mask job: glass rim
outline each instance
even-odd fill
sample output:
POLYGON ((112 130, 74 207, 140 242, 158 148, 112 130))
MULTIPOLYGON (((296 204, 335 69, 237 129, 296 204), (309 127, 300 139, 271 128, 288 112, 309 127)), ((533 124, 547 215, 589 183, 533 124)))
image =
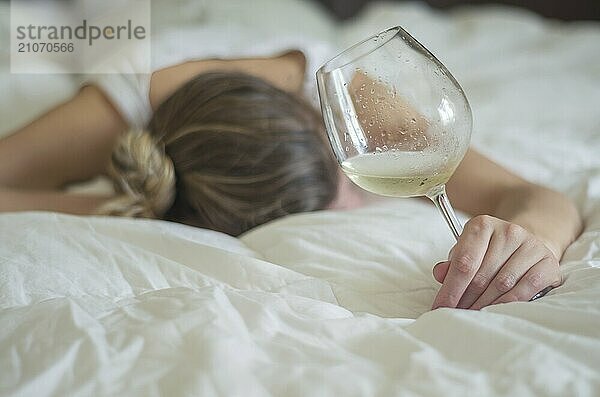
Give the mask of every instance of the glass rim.
POLYGON ((319 85, 320 76, 339 70, 356 61, 371 54, 401 34, 404 41, 408 41, 409 45, 415 46, 427 54, 431 61, 437 65, 441 70, 452 82, 464 96, 470 111, 470 105, 462 87, 447 67, 427 48, 422 44, 401 26, 397 25, 383 30, 355 44, 339 53, 334 57, 323 64, 316 72, 317 80, 317 84, 319 85), (377 37, 394 31, 394 34, 390 35, 369 48, 355 57, 341 62, 344 56, 377 37))
POLYGON ((386 44, 393 39, 400 33, 409 34, 400 26, 398 25, 381 31, 361 41, 342 51, 326 62, 317 70, 316 74, 321 74, 330 73, 335 70, 340 69, 355 61, 372 53, 386 44), (388 33, 393 32, 395 33, 366 49, 366 50, 355 57, 344 62, 340 62, 344 56, 380 36, 388 33))

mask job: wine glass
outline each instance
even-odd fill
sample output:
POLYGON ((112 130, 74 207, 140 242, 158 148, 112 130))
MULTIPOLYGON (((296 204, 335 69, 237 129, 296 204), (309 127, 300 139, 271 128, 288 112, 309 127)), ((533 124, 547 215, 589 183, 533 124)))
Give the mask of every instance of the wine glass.
POLYGON ((463 230, 446 195, 445 184, 452 175, 468 149, 472 127, 472 116, 469 104, 461 87, 445 66, 405 30, 398 26, 379 33, 351 47, 323 65, 316 74, 322 112, 332 149, 343 170, 352 181, 363 189, 380 195, 398 197, 426 196, 434 202, 457 240, 463 230))

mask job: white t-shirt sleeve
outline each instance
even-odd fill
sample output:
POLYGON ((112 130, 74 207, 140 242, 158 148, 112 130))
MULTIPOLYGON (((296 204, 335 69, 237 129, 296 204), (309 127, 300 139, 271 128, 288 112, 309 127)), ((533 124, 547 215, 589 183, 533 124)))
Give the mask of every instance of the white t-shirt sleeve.
POLYGON ((91 84, 96 86, 106 95, 109 100, 125 120, 131 129, 144 129, 150 121, 153 112, 149 100, 149 89, 150 75, 142 74, 98 74, 88 76, 85 85, 91 84))
POLYGON ((149 95, 151 73, 140 73, 140 71, 149 72, 153 70, 152 63, 148 58, 150 54, 148 48, 132 44, 124 44, 116 51, 101 60, 97 69, 103 73, 91 73, 85 76, 84 85, 94 85, 101 89, 110 101, 124 118, 131 128, 142 129, 146 126, 152 116, 149 95))

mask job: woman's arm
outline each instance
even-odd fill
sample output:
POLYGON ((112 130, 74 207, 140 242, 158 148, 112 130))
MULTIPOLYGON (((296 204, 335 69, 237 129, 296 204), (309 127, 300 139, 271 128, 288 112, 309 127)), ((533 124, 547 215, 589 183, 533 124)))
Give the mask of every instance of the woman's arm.
POLYGON ((111 196, 69 193, 53 190, 28 190, 0 187, 0 212, 37 211, 49 211, 60 212, 78 215, 84 215, 93 213, 95 209, 111 197, 111 196))
POLYGON ((475 216, 465 226, 464 231, 450 253, 448 261, 437 264, 434 269, 434 278, 443 283, 432 307, 453 307, 479 309, 490 304, 529 299, 546 286, 558 286, 561 282, 558 261, 567 247, 580 234, 582 226, 581 219, 573 203, 562 194, 528 182, 510 172, 471 149, 447 185, 448 194, 456 207, 475 216))
POLYGON ((542 240, 553 252, 560 259, 564 251, 575 239, 581 232, 581 220, 578 212, 573 203, 564 195, 553 190, 528 182, 470 148, 464 159, 447 185, 447 191, 453 203, 457 208, 474 216, 488 214, 517 224, 528 230, 542 240))
POLYGON ((125 122, 97 88, 90 86, 84 88, 72 99, 58 106, 20 130, 0 140, 0 212, 38 210, 66 212, 76 214, 90 213, 97 206, 109 197, 69 193, 59 190, 68 184, 92 178, 104 172, 113 148, 119 135, 125 128, 125 122))
POLYGON ((216 59, 195 60, 171 66, 152 73, 150 93, 150 101, 153 109, 155 109, 179 88, 199 74, 217 71, 221 72, 244 73, 261 79, 282 90, 295 94, 300 94, 303 86, 306 64, 305 56, 299 51, 290 51, 277 56, 262 58, 216 59))
POLYGON ((87 86, 71 99, 53 109, 20 130, 0 140, 0 187, 21 189, 59 189, 70 183, 87 180, 104 172, 117 138, 126 128, 125 122, 100 91, 95 86, 87 86))
POLYGON ((0 140, 0 212, 32 210, 46 210, 79 214, 88 213, 108 197, 72 194, 60 191, 67 184, 90 179, 104 172, 113 148, 119 135, 126 127, 125 122, 97 88, 89 86, 84 88, 70 100, 58 106, 18 131, 0 140))

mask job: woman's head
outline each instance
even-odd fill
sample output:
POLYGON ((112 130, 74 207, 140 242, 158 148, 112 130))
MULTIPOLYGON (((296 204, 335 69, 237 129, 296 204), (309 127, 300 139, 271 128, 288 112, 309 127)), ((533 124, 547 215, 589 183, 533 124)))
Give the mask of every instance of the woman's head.
POLYGON ((162 218, 237 235, 253 227, 287 214, 310 211, 326 208, 336 195, 337 177, 336 166, 327 147, 318 114, 309 106, 294 96, 278 89, 259 79, 241 74, 210 73, 200 75, 180 88, 156 110, 146 132, 129 132, 120 141, 113 154, 110 173, 121 196, 107 204, 100 212, 107 214, 162 218))

